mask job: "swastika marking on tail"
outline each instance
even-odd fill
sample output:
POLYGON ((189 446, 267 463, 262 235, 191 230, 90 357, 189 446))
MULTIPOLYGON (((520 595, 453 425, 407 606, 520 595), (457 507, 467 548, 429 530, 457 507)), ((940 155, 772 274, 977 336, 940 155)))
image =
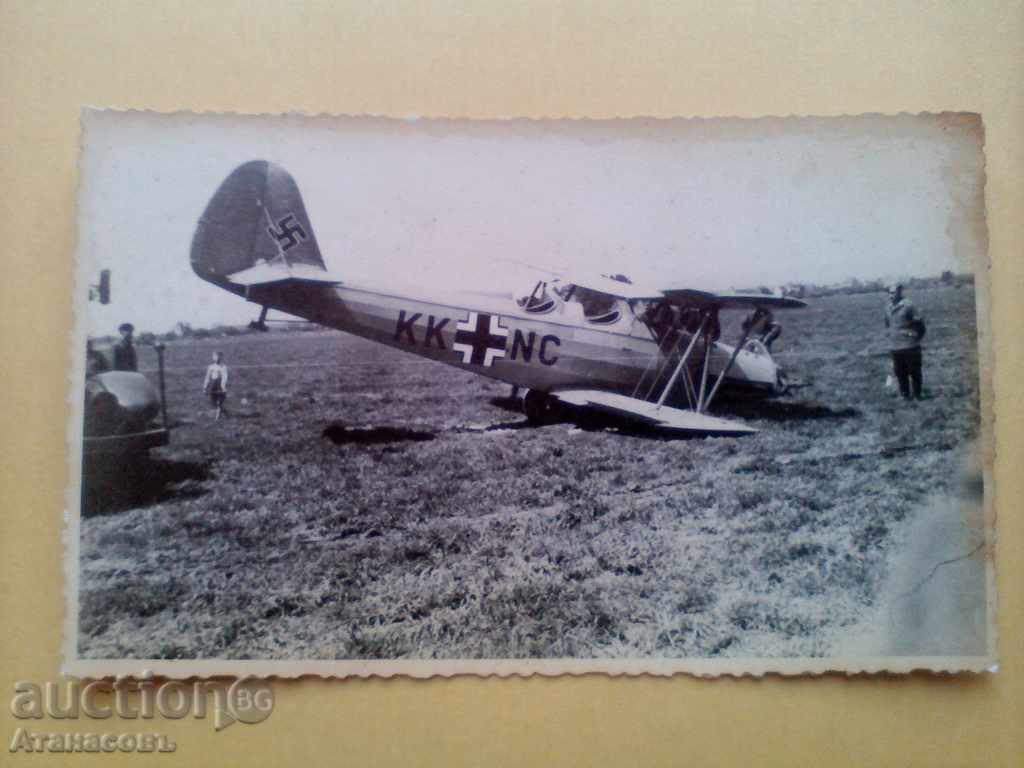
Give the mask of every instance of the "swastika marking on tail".
POLYGON ((277 221, 276 227, 272 225, 267 228, 267 232, 276 240, 282 252, 286 252, 308 238, 306 231, 298 221, 292 212, 277 221))

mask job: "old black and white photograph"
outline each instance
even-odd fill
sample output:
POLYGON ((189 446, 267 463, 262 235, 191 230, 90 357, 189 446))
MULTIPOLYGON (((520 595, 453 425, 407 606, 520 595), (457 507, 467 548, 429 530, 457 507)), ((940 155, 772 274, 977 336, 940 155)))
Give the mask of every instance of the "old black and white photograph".
POLYGON ((413 674, 571 672, 726 673, 985 669, 995 664, 990 353, 984 131, 979 115, 962 113, 739 119, 495 120, 229 115, 88 110, 82 113, 75 333, 72 342, 66 668, 76 674, 413 674))

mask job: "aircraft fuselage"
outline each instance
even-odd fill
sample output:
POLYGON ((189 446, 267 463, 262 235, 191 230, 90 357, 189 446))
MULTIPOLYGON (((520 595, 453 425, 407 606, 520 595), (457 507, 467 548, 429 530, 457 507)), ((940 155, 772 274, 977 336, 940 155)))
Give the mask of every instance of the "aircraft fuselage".
MULTIPOLYGON (((253 286, 246 295, 235 286, 223 286, 242 294, 252 301, 416 355, 521 387, 545 392, 580 387, 632 393, 646 373, 649 379, 660 356, 659 345, 644 324, 630 313, 612 327, 587 327, 580 307, 563 303, 553 311, 539 317, 520 310, 514 301, 467 293, 449 304, 364 288, 309 283, 284 287, 253 286)), ((725 382, 769 391, 775 382, 775 365, 770 359, 741 350, 725 382)), ((708 374, 714 376, 727 364, 734 348, 716 342, 712 347, 708 374)), ((698 347, 694 361, 703 360, 703 349, 698 347)))

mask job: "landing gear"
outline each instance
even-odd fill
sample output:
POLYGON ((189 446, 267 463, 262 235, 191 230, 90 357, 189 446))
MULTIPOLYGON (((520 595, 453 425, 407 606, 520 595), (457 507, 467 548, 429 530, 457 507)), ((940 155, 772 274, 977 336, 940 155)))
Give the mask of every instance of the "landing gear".
POLYGON ((777 395, 784 395, 788 393, 790 386, 789 380, 785 372, 781 368, 777 370, 776 378, 775 393, 777 395))
POLYGON ((528 390, 523 399, 523 410, 529 423, 540 425, 552 424, 558 421, 562 414, 562 407, 557 399, 546 393, 535 390, 528 390))
POLYGON ((254 321, 250 321, 249 325, 249 329, 264 332, 269 331, 269 329, 266 323, 266 318, 268 310, 268 306, 263 306, 258 319, 254 321))

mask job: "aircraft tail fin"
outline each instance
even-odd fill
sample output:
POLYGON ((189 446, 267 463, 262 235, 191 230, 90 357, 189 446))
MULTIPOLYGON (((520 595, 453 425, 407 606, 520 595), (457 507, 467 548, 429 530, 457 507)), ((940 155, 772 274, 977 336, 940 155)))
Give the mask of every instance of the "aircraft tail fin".
POLYGON ((235 275, 269 270, 277 274, 301 273, 312 279, 326 269, 297 185, 291 175, 282 168, 266 161, 252 161, 239 166, 223 181, 200 218, 191 246, 191 263, 196 274, 208 281, 225 286, 237 281, 230 279, 235 275))

